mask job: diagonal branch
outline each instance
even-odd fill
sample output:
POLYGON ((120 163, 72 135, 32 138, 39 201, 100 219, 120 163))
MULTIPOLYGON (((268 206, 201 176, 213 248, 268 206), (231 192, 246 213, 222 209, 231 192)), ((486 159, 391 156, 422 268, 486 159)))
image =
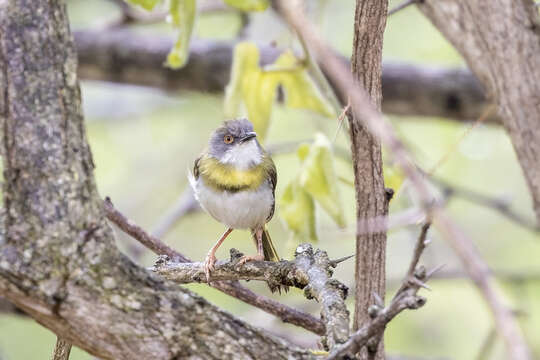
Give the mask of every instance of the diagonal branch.
POLYGON ((453 197, 458 197, 471 203, 491 209, 496 212, 517 224, 533 232, 540 232, 540 224, 528 219, 511 208, 509 203, 504 199, 494 197, 463 187, 448 183, 448 182, 442 179, 431 177, 430 180, 432 182, 442 190, 446 199, 449 199, 453 197))
MULTIPOLYGON (((294 324, 319 335, 325 334, 325 326, 323 322, 309 314, 300 311, 263 296, 254 293, 236 281, 230 282, 221 282, 213 282, 211 286, 227 294, 280 318, 284 322, 294 324)), ((158 255, 166 255, 178 262, 192 263, 192 261, 167 245, 160 240, 149 234, 140 227, 128 219, 114 207, 108 197, 103 203, 103 207, 107 217, 111 222, 115 223, 118 227, 158 255)))
POLYGON ((307 39, 321 65, 331 79, 339 88, 341 94, 347 94, 350 98, 352 110, 359 114, 367 128, 381 139, 389 148, 395 157, 397 163, 410 180, 413 187, 418 194, 425 209, 432 217, 434 223, 462 261, 469 276, 473 281, 486 301, 493 316, 499 333, 504 340, 509 357, 513 359, 530 359, 530 351, 519 325, 500 295, 498 287, 489 269, 471 240, 454 224, 439 205, 433 203, 433 196, 423 176, 413 164, 411 155, 403 143, 397 136, 390 123, 374 108, 364 90, 353 82, 348 70, 328 47, 304 14, 297 1, 287 1, 281 0, 280 5, 284 7, 288 23, 298 32, 307 39))
POLYGON ((373 319, 357 331, 350 337, 348 341, 331 352, 327 360, 338 359, 357 353, 362 347, 368 345, 370 339, 375 338, 377 342, 389 322, 402 311, 406 309, 417 309, 425 304, 426 299, 417 295, 418 289, 425 287, 424 282, 428 280, 433 273, 427 274, 424 267, 418 267, 419 260, 426 246, 426 240, 427 232, 431 224, 426 222, 421 229, 407 273, 402 283, 400 288, 396 293, 388 307, 381 309, 383 304, 375 304, 371 306, 369 316, 373 319))

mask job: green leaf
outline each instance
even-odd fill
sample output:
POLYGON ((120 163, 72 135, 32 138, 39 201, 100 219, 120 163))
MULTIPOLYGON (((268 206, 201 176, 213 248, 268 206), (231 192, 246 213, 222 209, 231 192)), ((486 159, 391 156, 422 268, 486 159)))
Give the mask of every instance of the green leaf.
POLYGON ((177 69, 183 67, 187 62, 189 55, 189 46, 196 15, 196 0, 170 0, 170 5, 169 10, 171 23, 177 32, 175 44, 169 53, 167 57, 166 65, 173 69, 177 69))
POLYGON ((285 95, 285 105, 293 108, 308 109, 319 113, 328 117, 334 117, 337 115, 328 100, 323 96, 313 80, 311 78, 305 68, 299 65, 299 60, 294 56, 292 52, 288 51, 280 55, 274 65, 278 68, 290 68, 294 70, 280 72, 280 82, 284 89, 285 95))
POLYGON ((125 0, 126 2, 143 7, 144 9, 149 11, 153 9, 160 1, 161 0, 125 0))
POLYGON ((266 10, 269 6, 269 0, 223 0, 227 5, 231 6, 243 11, 248 12, 258 11, 262 11, 266 10))
POLYGON ((279 200, 280 216, 285 222, 289 229, 293 232, 294 236, 298 243, 305 241, 316 242, 317 238, 315 227, 315 209, 313 199, 300 185, 297 178, 288 184, 279 200))
POLYGON ((315 140, 310 149, 309 153, 303 162, 299 177, 300 185, 312 196, 340 227, 345 227, 344 211, 341 203, 334 163, 334 158, 332 152, 330 142, 323 134, 319 133, 315 135, 315 140))

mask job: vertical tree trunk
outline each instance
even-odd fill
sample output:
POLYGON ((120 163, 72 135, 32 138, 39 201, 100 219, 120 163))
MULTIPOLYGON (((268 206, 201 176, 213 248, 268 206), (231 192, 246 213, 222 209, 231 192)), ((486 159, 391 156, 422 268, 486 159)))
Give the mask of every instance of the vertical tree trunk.
POLYGON ((501 0, 497 1, 487 0, 426 0, 419 5, 420 9, 459 51, 499 108, 505 127, 509 134, 526 179, 532 198, 537 221, 540 225, 540 17, 533 0, 501 0))
MULTIPOLYGON (((353 327, 355 331, 369 320, 367 311, 370 305, 375 304, 374 292, 384 299, 385 287, 386 232, 371 232, 369 219, 386 215, 388 210, 388 203, 386 198, 382 168, 381 146, 378 139, 374 138, 362 124, 357 115, 353 114, 349 118, 351 142, 356 192, 358 231, 356 239, 356 298, 353 327)), ((354 41, 351 65, 354 78, 363 86, 371 97, 373 103, 380 111, 382 98, 381 82, 383 33, 386 24, 387 8, 387 0, 357 0, 354 27, 354 41)), ((376 348, 362 351, 362 358, 367 358, 370 351, 369 358, 384 359, 384 352, 383 341, 376 348)))

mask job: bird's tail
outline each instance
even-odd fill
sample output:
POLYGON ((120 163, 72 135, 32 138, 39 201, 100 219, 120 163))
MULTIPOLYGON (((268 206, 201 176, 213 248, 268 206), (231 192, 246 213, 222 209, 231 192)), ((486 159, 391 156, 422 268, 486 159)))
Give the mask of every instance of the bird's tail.
POLYGON ((265 226, 262 237, 263 248, 265 260, 268 261, 278 262, 281 260, 280 259, 275 248, 273 244, 266 226, 265 226))
MULTIPOLYGON (((265 260, 268 261, 279 262, 280 258, 274 246, 266 226, 265 225, 262 237, 263 251, 265 260)), ((290 289, 286 286, 280 285, 274 285, 269 283, 268 286, 272 292, 278 291, 281 293, 282 289, 286 292, 290 289)), ((253 238, 255 243, 257 247, 257 241, 256 236, 254 231, 253 233, 253 238)))

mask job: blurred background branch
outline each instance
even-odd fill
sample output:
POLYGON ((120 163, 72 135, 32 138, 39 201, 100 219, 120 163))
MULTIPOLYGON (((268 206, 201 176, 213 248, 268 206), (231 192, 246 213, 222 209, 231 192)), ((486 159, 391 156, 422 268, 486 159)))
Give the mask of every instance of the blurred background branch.
MULTIPOLYGON (((234 42, 226 41, 194 40, 191 45, 189 62, 184 68, 175 71, 162 65, 173 43, 173 39, 169 36, 142 34, 126 29, 107 29, 103 30, 87 30, 74 32, 79 58, 79 75, 84 79, 97 80, 157 87, 167 90, 175 90, 180 89, 207 92, 222 92, 228 83, 233 54, 234 42)), ((479 118, 489 104, 478 82, 468 70, 459 68, 424 66, 386 61, 383 65, 382 85, 383 91, 383 113, 407 116, 429 116, 442 117, 459 121, 469 121, 479 118)), ((261 56, 261 64, 265 65, 274 61, 282 51, 278 48, 261 45, 259 49, 261 56)), ((493 114, 485 121, 489 123, 499 123, 498 115, 493 114)), ((349 63, 345 57, 339 56, 344 63, 349 63)))

